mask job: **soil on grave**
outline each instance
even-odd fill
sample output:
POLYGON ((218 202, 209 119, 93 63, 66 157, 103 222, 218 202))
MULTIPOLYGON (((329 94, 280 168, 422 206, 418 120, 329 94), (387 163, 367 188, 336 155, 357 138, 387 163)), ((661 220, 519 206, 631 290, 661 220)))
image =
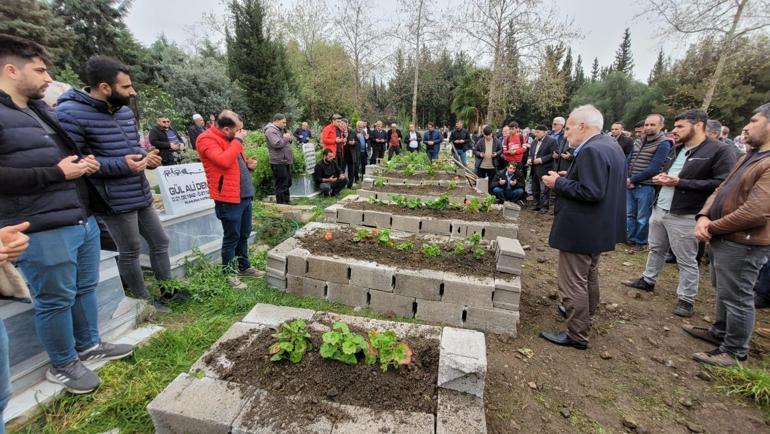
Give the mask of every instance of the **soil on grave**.
POLYGON ((479 258, 475 258, 468 242, 464 242, 466 248, 462 254, 454 254, 455 242, 441 243, 435 243, 441 248, 441 255, 437 257, 428 257, 423 254, 423 244, 429 243, 420 237, 414 235, 406 238, 392 239, 394 246, 384 246, 377 242, 375 237, 368 238, 358 242, 353 241, 354 231, 348 227, 332 230, 333 237, 330 241, 325 239, 326 230, 320 230, 298 238, 300 244, 312 254, 321 256, 335 255, 408 269, 420 270, 424 269, 453 272, 460 275, 483 277, 494 277, 496 273, 496 261, 494 251, 482 246, 485 250, 485 255, 479 258), (412 250, 399 250, 395 247, 406 241, 410 241, 414 244, 412 250))
POLYGON ((406 185, 386 184, 382 186, 372 186, 371 191, 387 193, 404 194, 417 195, 434 196, 438 196, 444 193, 449 193, 450 196, 458 196, 473 195, 480 196, 480 193, 474 189, 463 185, 459 185, 453 189, 432 185, 406 185))
POLYGON ((473 213, 455 209, 445 209, 437 210, 424 207, 425 208, 410 209, 393 204, 383 203, 371 203, 364 201, 346 203, 344 207, 350 209, 377 211, 409 216, 430 217, 441 219, 450 219, 468 221, 479 222, 513 223, 513 221, 505 217, 501 209, 493 209, 487 212, 479 212, 473 213))
MULTIPOLYGON (((413 350, 412 362, 408 365, 382 372, 378 364, 368 365, 362 362, 354 366, 321 358, 318 349, 322 343, 320 331, 311 331, 313 349, 305 354, 301 362, 294 364, 287 361, 272 362, 268 347, 276 340, 271 337, 272 330, 255 331, 221 343, 204 360, 222 379, 245 387, 252 386, 269 392, 267 405, 253 405, 245 420, 262 420, 277 428, 285 427, 297 422, 311 424, 322 416, 333 422, 347 421, 352 417, 344 410, 328 402, 369 408, 378 411, 395 411, 416 412, 436 414, 439 349, 438 340, 418 338, 407 341, 413 350), (227 367, 216 362, 221 355, 233 363, 227 367)), ((351 332, 366 336, 367 331, 351 326, 351 332)))
POLYGON ((396 179, 423 180, 446 180, 448 181, 455 180, 459 182, 465 180, 465 176, 459 177, 455 173, 437 172, 429 175, 427 172, 419 172, 414 174, 408 175, 402 172, 396 171, 389 172, 383 171, 375 176, 381 176, 385 178, 396 179))
MULTIPOLYGON (((700 287, 695 306, 696 315, 687 320, 671 314, 676 302, 677 273, 675 264, 666 264, 653 294, 641 293, 619 284, 622 280, 639 277, 645 266, 646 252, 635 252, 621 244, 615 251, 602 255, 600 262, 601 303, 593 322, 590 347, 587 351, 553 346, 537 335, 544 330, 564 330, 565 324, 557 314, 557 252, 547 246, 552 217, 523 209, 519 219, 521 244, 531 246, 525 260, 522 277, 521 316, 517 338, 513 339, 487 334, 488 373, 485 394, 486 419, 489 433, 688 433, 701 430, 705 433, 751 433, 770 432, 766 421, 769 415, 749 399, 726 395, 715 382, 706 381, 696 376, 707 370, 691 359, 692 353, 714 349, 710 344, 688 337, 680 328, 684 323, 705 326, 714 318, 714 291, 710 283, 708 265, 701 266, 700 287), (624 419, 637 425, 636 431, 623 426, 624 419)), ((770 340, 754 335, 748 363, 750 367, 767 369, 770 340)), ((770 327, 770 310, 757 310, 757 327, 770 327)))

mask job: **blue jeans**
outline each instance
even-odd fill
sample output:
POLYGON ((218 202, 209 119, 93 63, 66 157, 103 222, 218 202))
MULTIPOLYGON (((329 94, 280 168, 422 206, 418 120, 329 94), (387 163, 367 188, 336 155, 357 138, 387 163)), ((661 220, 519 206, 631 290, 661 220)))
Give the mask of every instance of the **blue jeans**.
POLYGON ((252 228, 252 198, 242 198, 240 204, 234 204, 216 201, 215 206, 215 214, 222 224, 224 234, 223 237, 221 253, 223 266, 227 270, 234 270, 237 265, 237 270, 242 271, 251 267, 248 257, 248 241, 252 228), (235 262, 237 256, 237 264, 235 262))
POLYGON ((435 161, 438 157, 439 152, 440 148, 440 144, 434 144, 432 148, 427 146, 426 147, 426 152, 430 161, 435 161))
POLYGON ((3 420, 3 413, 10 399, 12 394, 10 378, 9 353, 8 339, 5 327, 3 321, 0 319, 0 434, 5 434, 5 426, 3 420))
POLYGON ((646 245, 648 241, 649 220, 652 212, 652 207, 655 197, 655 190, 653 186, 640 184, 627 191, 627 211, 627 240, 638 245, 646 245))
POLYGON ((467 153, 464 149, 460 150, 457 150, 455 147, 455 149, 459 155, 459 158, 463 165, 467 167, 467 153))
POLYGON ((495 186, 491 192, 501 201, 508 201, 515 202, 519 200, 523 200, 526 196, 526 193, 523 187, 506 188, 498 186, 495 186))
POLYGON ((83 224, 64 227, 30 234, 29 247, 16 263, 28 282, 34 304, 35 324, 38 336, 54 367, 65 366, 79 358, 77 353, 100 343, 96 290, 99 280, 100 248, 100 231, 95 218, 91 217, 83 224))

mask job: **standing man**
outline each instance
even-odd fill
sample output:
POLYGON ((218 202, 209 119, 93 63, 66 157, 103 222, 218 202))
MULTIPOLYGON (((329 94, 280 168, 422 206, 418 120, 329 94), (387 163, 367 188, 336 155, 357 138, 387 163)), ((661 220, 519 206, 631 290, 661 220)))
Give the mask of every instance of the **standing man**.
POLYGON ((640 278, 623 281, 623 285, 647 291, 654 290, 656 279, 663 266, 669 247, 674 254, 679 272, 679 283, 677 289, 677 303, 674 309, 674 315, 691 318, 699 281, 697 256, 698 244, 694 234, 695 216, 702 207, 708 197, 725 179, 735 163, 734 153, 725 145, 705 136, 705 126, 709 116, 702 110, 689 110, 675 117, 673 133, 678 145, 671 150, 661 173, 652 178, 653 183, 661 187, 650 221, 649 240, 650 249, 645 270, 640 278))
POLYGON ((310 131, 308 122, 302 122, 300 127, 294 130, 294 136, 300 146, 309 142, 312 137, 312 132, 310 131))
POLYGON ((443 138, 439 130, 435 128, 433 122, 428 122, 427 126, 427 130, 424 134, 423 139, 428 157, 431 162, 437 159, 440 149, 443 138))
POLYGON ((633 150, 634 144, 634 140, 624 134, 623 126, 622 122, 616 121, 611 126, 610 135, 615 139, 623 151, 625 156, 628 157, 633 150))
POLYGON ((655 189, 652 178, 659 173, 672 146, 671 141, 666 138, 662 131, 664 120, 663 116, 659 114, 650 114, 644 122, 644 138, 635 144, 634 150, 628 158, 627 201, 626 207, 627 221, 627 243, 641 249, 647 244, 648 240, 649 221, 655 196, 655 189))
MULTIPOLYGON (((272 122, 267 125, 264 129, 269 155, 270 162, 275 181, 276 201, 279 204, 290 204, 290 188, 292 184, 291 171, 291 167, 293 163, 293 155, 291 147, 292 139, 292 135, 286 131, 287 120, 284 114, 279 113, 274 115, 272 122)), ((251 176, 247 180, 251 185, 251 176)))
POLYGON ((388 159, 390 160, 394 154, 399 155, 401 151, 401 144, 403 140, 403 136, 396 123, 392 123, 390 129, 387 133, 388 153, 388 159))
POLYGON ((147 289, 139 259, 142 238, 147 242, 154 276, 160 283, 162 295, 171 299, 171 294, 166 292, 167 283, 172 279, 168 250, 169 240, 162 226, 157 212, 153 206, 153 199, 149 184, 144 173, 144 169, 154 169, 161 165, 161 159, 156 150, 148 154, 138 146, 139 133, 133 111, 128 105, 132 97, 136 96, 127 67, 116 60, 105 56, 94 56, 87 61, 86 69, 88 87, 83 90, 72 89, 60 97, 56 112, 62 126, 81 149, 93 154, 100 163, 100 169, 89 178, 107 209, 98 211, 118 249, 119 254, 117 262, 121 277, 133 295, 154 305, 159 312, 169 313, 170 309, 158 301, 154 301, 147 289))
POLYGON ((92 155, 85 156, 60 125, 42 98, 52 80, 48 72, 49 57, 43 47, 26 39, 0 34, 0 165, 3 181, 0 185, 0 227, 29 222, 29 248, 18 258, 17 265, 27 281, 34 303, 36 332, 52 363, 45 376, 76 394, 88 393, 96 389, 101 381, 97 375, 82 364, 86 360, 115 360, 131 355, 132 345, 115 345, 102 341, 98 329, 98 303, 95 291, 99 281, 100 231, 91 210, 87 176, 95 173, 101 168, 98 160, 92 155))
POLYGON ((198 137, 198 152, 206 174, 210 197, 215 201, 215 212, 223 227, 223 237, 221 253, 223 270, 228 277, 228 282, 233 289, 244 289, 248 287, 238 277, 261 277, 265 273, 252 268, 248 256, 248 240, 252 227, 252 202, 254 191, 250 172, 256 169, 256 160, 252 158, 246 159, 243 149, 243 139, 247 133, 239 116, 231 111, 225 110, 217 117, 216 126, 207 130, 198 137))
POLYGON ((569 167, 572 156, 573 148, 570 147, 564 132, 565 119, 559 116, 554 118, 552 122, 552 129, 550 135, 556 142, 553 153, 554 167, 557 172, 562 171, 566 171, 569 167))
POLYGON ((716 312, 714 324, 708 329, 687 325, 682 328, 691 335, 718 346, 714 351, 694 353, 693 358, 702 363, 725 366, 734 366, 740 361, 746 361, 755 320, 754 283, 770 252, 770 152, 770 102, 756 109, 746 128, 748 132, 747 142, 755 148, 741 158, 723 183, 708 199, 698 214, 695 235, 699 240, 710 241, 713 265, 716 281, 716 312))
POLYGON ((382 128, 383 126, 382 122, 378 120, 375 123, 375 128, 370 133, 370 139, 372 150, 372 154, 370 164, 376 164, 377 159, 383 159, 385 152, 385 148, 388 137, 387 136, 387 132, 382 128))
POLYGON ((359 121, 357 124, 356 139, 359 152, 357 176, 355 181, 358 182, 359 179, 363 180, 369 159, 368 157, 371 152, 369 129, 366 121, 359 121))
POLYGON ((337 146, 343 142, 342 133, 340 127, 340 122, 341 116, 337 114, 333 114, 330 122, 322 131, 321 141, 324 149, 328 149, 332 151, 333 155, 337 158, 337 146))
POLYGON ((188 135, 192 149, 195 150, 196 146, 197 137, 205 130, 205 121, 201 115, 196 113, 192 117, 193 123, 188 129, 188 135))
POLYGON ((417 152, 419 149, 419 145, 422 138, 420 133, 416 129, 415 124, 409 124, 409 129, 404 140, 404 141, 407 146, 407 152, 417 152))
POLYGON ((455 129, 450 134, 449 141, 452 146, 454 151, 458 156, 463 165, 467 167, 467 154, 466 152, 469 148, 471 140, 470 134, 467 129, 463 128, 463 122, 460 120, 456 120, 455 129))
POLYGON ((184 149, 184 142, 177 132, 171 126, 170 119, 166 116, 160 116, 157 120, 157 125, 149 132, 149 141, 152 146, 159 150, 163 165, 177 165, 178 153, 184 149))
POLYGON ((502 146, 499 140, 493 136, 493 127, 486 125, 482 131, 482 136, 474 150, 475 156, 475 170, 480 178, 488 178, 488 193, 492 193, 492 182, 497 172, 496 167, 496 162, 498 157, 502 151, 502 146))
POLYGON ((721 131, 720 137, 720 141, 729 145, 735 145, 734 141, 730 138, 730 129, 726 126, 722 126, 721 131))
MULTIPOLYGON (((517 122, 511 122, 510 124, 503 128, 503 141, 502 145, 503 157, 507 164, 514 163, 520 168, 525 168, 526 156, 528 150, 526 141, 523 134, 519 131, 519 126, 517 122)), ((524 177, 526 178, 526 172, 523 172, 524 177)))
POLYGON ((550 188, 544 184, 542 178, 555 168, 554 167, 552 154, 556 145, 556 140, 547 135, 547 127, 543 125, 538 125, 535 129, 535 140, 531 146, 532 153, 527 163, 531 168, 532 180, 532 192, 535 202, 535 206, 534 210, 544 214, 548 212, 550 199, 550 188))
POLYGON ((343 151, 344 155, 345 164, 347 171, 347 187, 351 188, 354 182, 357 180, 360 155, 359 141, 357 136, 359 131, 363 131, 363 122, 359 120, 354 131, 351 127, 347 127, 346 134, 346 140, 343 151))
POLYGON ((561 175, 553 171, 543 177, 544 184, 556 191, 555 214, 549 240, 550 246, 559 250, 558 283, 567 318, 567 331, 543 332, 539 335, 553 344, 581 349, 587 349, 592 319, 600 300, 598 265, 601 252, 614 250, 615 244, 625 237, 623 214, 625 195, 624 189, 626 177, 625 160, 621 150, 611 138, 601 134, 604 122, 602 114, 592 105, 577 107, 570 115, 565 130, 570 146, 576 148, 573 154, 574 160, 566 174, 561 175))

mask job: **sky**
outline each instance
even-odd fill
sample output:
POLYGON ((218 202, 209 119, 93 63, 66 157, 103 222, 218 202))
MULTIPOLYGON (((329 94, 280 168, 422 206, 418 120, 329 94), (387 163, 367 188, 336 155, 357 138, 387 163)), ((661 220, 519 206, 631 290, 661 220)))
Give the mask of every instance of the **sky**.
MULTIPOLYGON (((564 42, 572 47, 574 56, 582 55, 585 72, 589 75, 593 58, 597 57, 601 66, 609 65, 613 60, 625 28, 630 27, 634 64, 634 76, 641 81, 646 81, 657 57, 659 49, 663 48, 665 55, 675 58, 683 56, 687 45, 675 43, 680 39, 677 34, 663 40, 657 36, 661 32, 646 18, 638 18, 646 0, 550 0, 564 16, 573 19, 575 28, 584 38, 564 42)), ((222 13, 227 9, 220 0, 135 0, 130 13, 125 20, 129 28, 140 42, 148 46, 161 34, 183 46, 189 42, 192 34, 191 29, 196 28, 198 33, 203 32, 199 23, 204 13, 222 13)), ((372 1, 376 15, 386 16, 395 14, 398 9, 397 0, 372 1)), ((437 7, 442 11, 450 10, 460 4, 461 0, 436 0, 437 7)), ((296 1, 275 1, 285 9, 291 9, 296 1)), ((333 5, 337 0, 327 0, 328 4, 333 5)))

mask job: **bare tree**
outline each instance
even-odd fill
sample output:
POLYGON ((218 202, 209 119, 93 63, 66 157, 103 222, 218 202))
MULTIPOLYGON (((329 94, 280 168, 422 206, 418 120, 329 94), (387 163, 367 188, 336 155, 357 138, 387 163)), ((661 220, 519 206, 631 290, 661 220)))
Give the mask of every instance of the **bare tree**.
POLYGON ((329 10, 326 4, 325 0, 306 0, 296 4, 286 17, 287 37, 296 41, 304 55, 309 65, 316 66, 315 49, 317 43, 328 39, 330 29, 329 10))
POLYGON ((719 57, 713 73, 710 79, 702 104, 702 110, 708 110, 723 72, 727 59, 736 40, 751 33, 770 26, 770 0, 648 0, 651 6, 647 13, 650 19, 658 21, 661 17, 667 24, 669 28, 687 37, 708 38, 714 38, 718 41, 720 49, 719 57))
POLYGON ((362 90, 363 84, 371 72, 373 67, 378 61, 374 57, 377 49, 380 33, 378 23, 372 20, 370 15, 372 8, 368 0, 343 0, 336 14, 335 27, 339 33, 340 41, 352 59, 355 73, 354 94, 355 107, 360 112, 362 108, 362 90))
POLYGON ((571 30, 572 22, 567 19, 559 19, 563 14, 551 8, 543 9, 543 0, 465 0, 466 11, 465 32, 473 39, 480 43, 482 52, 491 57, 491 77, 486 122, 491 123, 502 118, 504 114, 505 91, 510 88, 511 72, 513 57, 531 58, 538 56, 548 43, 554 43, 564 39, 578 37, 577 33, 571 30))

